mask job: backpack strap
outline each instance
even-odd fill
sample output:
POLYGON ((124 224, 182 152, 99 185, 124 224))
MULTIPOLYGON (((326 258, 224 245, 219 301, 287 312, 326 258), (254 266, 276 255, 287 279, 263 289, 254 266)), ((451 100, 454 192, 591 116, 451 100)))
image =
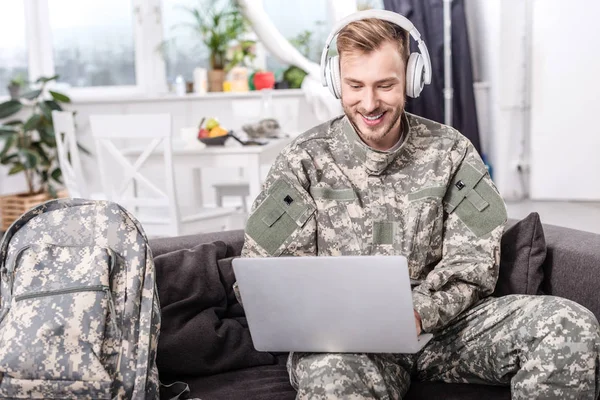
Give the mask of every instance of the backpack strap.
POLYGON ((186 397, 189 395, 190 391, 189 385, 184 382, 178 381, 166 385, 160 382, 160 399, 179 400, 201 400, 198 398, 193 398, 186 397))

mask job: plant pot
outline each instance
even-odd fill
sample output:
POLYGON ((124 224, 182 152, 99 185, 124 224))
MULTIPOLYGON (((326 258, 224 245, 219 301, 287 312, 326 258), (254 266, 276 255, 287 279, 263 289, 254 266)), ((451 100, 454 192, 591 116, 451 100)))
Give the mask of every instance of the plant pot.
MULTIPOLYGON (((22 193, 7 195, 0 197, 0 211, 2 218, 1 230, 4 232, 7 231, 11 224, 27 211, 33 207, 52 199, 49 193, 45 192, 33 194, 22 193)), ((68 197, 68 192, 65 190, 58 192, 58 198, 64 198, 68 197)))
POLYGON ((224 70, 208 70, 209 92, 223 92, 223 84, 225 80, 226 75, 224 70))
POLYGON ((258 72, 254 74, 254 85, 256 90, 267 89, 273 89, 275 84, 275 78, 273 72, 267 71, 269 72, 258 72))
POLYGON ((19 98, 20 92, 20 86, 16 85, 10 85, 6 88, 8 89, 11 100, 16 100, 19 98))

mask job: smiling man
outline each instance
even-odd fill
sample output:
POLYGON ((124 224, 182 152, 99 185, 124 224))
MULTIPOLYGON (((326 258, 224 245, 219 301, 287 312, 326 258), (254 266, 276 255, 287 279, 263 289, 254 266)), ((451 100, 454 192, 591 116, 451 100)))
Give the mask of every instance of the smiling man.
POLYGON ((489 297, 497 282, 500 254, 500 241, 506 220, 506 208, 472 143, 453 128, 404 112, 407 81, 414 82, 412 71, 406 74, 409 57, 409 34, 389 20, 366 18, 349 23, 338 32, 337 43, 340 61, 339 85, 344 114, 301 135, 279 155, 266 180, 264 190, 256 200, 246 228, 242 257, 357 255, 406 255, 411 279, 416 283, 412 292, 418 330, 434 333, 434 337, 418 354, 291 354, 287 362, 291 380, 301 399, 400 399, 407 393, 411 379, 510 385, 513 399, 593 399, 598 395, 600 330, 593 314, 574 302, 553 297, 527 296, 489 297))
MULTIPOLYGON (((365 144, 376 150, 387 151, 400 141, 402 133, 402 121, 401 117, 404 111, 405 99, 405 76, 403 67, 407 58, 405 46, 400 49, 397 43, 388 41, 379 45, 379 50, 372 52, 370 57, 361 56, 362 52, 352 52, 346 51, 342 56, 341 67, 344 92, 342 103, 345 114, 365 144)), ((342 35, 338 40, 338 44, 342 49, 353 46, 351 39, 342 35)))

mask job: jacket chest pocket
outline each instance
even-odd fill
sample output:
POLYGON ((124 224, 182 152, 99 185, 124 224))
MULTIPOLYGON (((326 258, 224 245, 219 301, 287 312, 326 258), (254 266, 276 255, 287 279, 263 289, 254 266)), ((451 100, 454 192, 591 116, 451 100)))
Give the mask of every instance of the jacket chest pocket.
POLYGON ((359 219, 359 215, 354 215, 355 218, 351 218, 351 210, 355 210, 352 214, 359 214, 358 197, 352 188, 335 189, 328 187, 313 187, 309 190, 317 207, 317 237, 318 255, 329 255, 333 256, 348 255, 356 255, 361 254, 362 250, 361 242, 356 233, 355 223, 353 219, 359 219))
POLYGON ((443 239, 443 204, 442 200, 445 192, 445 187, 434 187, 424 189, 414 193, 409 194, 409 201, 405 228, 403 232, 405 236, 405 251, 408 255, 409 267, 411 278, 415 279, 419 279, 422 272, 427 265, 437 262, 441 258, 443 239))

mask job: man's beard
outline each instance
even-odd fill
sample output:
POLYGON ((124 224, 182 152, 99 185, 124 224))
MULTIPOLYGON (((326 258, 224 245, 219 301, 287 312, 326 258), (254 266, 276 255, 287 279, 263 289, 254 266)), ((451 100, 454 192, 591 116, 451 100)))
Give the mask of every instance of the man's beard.
MULTIPOLYGON (((345 113, 363 141, 368 142, 379 143, 381 142, 397 129, 399 133, 401 123, 400 122, 400 118, 404 110, 403 107, 398 107, 394 109, 390 108, 386 109, 380 108, 370 112, 360 112, 359 110, 348 107, 342 104, 345 113), (385 121, 372 128, 365 126, 361 114, 371 116, 382 114, 380 113, 385 113, 384 117, 385 121)), ((400 140, 400 132, 398 138, 400 140)))

